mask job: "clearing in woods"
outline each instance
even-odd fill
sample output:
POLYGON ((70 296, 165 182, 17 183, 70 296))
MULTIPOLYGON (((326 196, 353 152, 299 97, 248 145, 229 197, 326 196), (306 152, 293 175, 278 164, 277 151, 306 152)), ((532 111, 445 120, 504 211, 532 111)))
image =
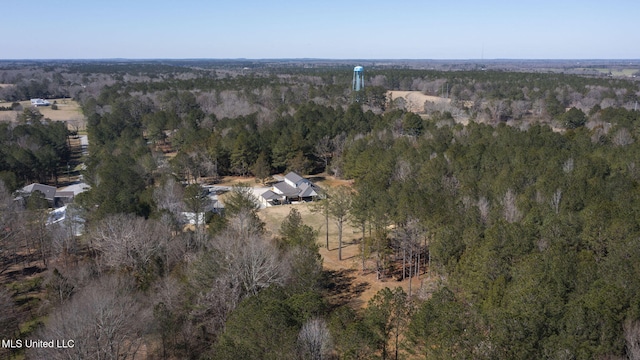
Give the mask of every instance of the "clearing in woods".
MULTIPOLYGON (((362 259, 360 255, 361 241, 361 230, 348 223, 344 223, 343 238, 342 261, 338 260, 338 236, 337 227, 334 220, 329 219, 329 249, 326 248, 326 232, 325 219, 322 214, 311 212, 311 203, 301 203, 269 207, 258 211, 258 215, 266 224, 267 235, 277 236, 282 222, 293 207, 299 211, 305 224, 309 225, 318 232, 317 242, 320 246, 320 253, 323 259, 323 267, 329 274, 334 287, 329 291, 332 303, 347 304, 357 309, 366 306, 367 302, 380 290, 386 287, 393 288, 400 286, 408 293, 409 280, 399 281, 393 278, 377 279, 372 262, 366 263, 367 269, 363 274, 362 267, 362 259)), ((412 280, 412 291, 415 295, 422 285, 427 286, 427 276, 421 268, 421 276, 412 280)), ((329 183, 333 185, 348 182, 327 177, 321 184, 329 183)))
MULTIPOLYGON (((54 121, 66 121, 70 130, 78 130, 82 131, 86 130, 86 124, 85 119, 78 102, 69 98, 61 98, 59 99, 46 99, 52 104, 56 101, 57 110, 53 110, 51 106, 40 106, 36 109, 46 118, 48 118, 54 121)), ((23 110, 17 111, 10 110, 8 111, 0 111, 0 120, 15 121, 17 115, 21 113, 23 110)), ((24 109, 32 106, 30 100, 19 102, 24 109)), ((12 106, 12 102, 1 102, 0 107, 5 107, 9 108, 12 106)))
POLYGON ((409 111, 420 114, 425 112, 425 108, 424 106, 427 101, 439 104, 441 103, 445 104, 449 104, 451 101, 451 99, 435 96, 426 95, 419 91, 388 91, 387 94, 388 98, 394 100, 400 98, 404 98, 406 102, 406 109, 409 111))

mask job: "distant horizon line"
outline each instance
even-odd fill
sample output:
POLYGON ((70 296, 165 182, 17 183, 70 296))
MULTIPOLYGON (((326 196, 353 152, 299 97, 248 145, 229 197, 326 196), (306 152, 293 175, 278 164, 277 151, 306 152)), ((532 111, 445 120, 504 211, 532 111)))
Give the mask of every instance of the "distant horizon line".
POLYGON ((246 58, 241 57, 231 58, 189 57, 182 58, 160 57, 141 58, 131 57, 107 57, 105 58, 4 58, 0 59, 1 62, 18 61, 156 61, 160 60, 167 61, 200 61, 204 60, 215 61, 432 61, 436 62, 445 61, 461 61, 465 62, 472 61, 573 61, 627 61, 640 62, 640 58, 330 58, 302 57, 246 58))

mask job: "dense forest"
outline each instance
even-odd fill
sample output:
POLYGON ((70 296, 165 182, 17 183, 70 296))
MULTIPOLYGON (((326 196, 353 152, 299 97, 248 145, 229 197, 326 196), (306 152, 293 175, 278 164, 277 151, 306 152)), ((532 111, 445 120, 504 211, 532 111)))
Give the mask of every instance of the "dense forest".
MULTIPOLYGON (((55 184, 71 156, 66 125, 45 119, 31 107, 20 112, 0 111, 0 194, 0 273, 5 284, 0 292, 2 335, 5 339, 74 339, 72 349, 18 349, 25 358, 276 359, 451 359, 640 359, 640 137, 639 83, 632 78, 526 70, 512 71, 474 67, 450 70, 384 65, 367 67, 365 92, 356 98, 350 91, 352 65, 318 63, 308 66, 287 63, 142 61, 0 64, 0 98, 9 103, 33 98, 71 97, 82 105, 90 145, 82 176, 92 189, 77 196, 72 209, 86 219, 86 232, 77 237, 69 224, 45 226, 46 202, 14 202, 12 192, 31 182, 55 184), (267 231, 249 184, 235 186, 225 197, 225 214, 208 214, 205 222, 186 227, 181 212, 203 213, 208 203, 201 184, 233 174, 266 183, 272 175, 292 171, 350 180, 349 185, 324 189, 327 198, 312 205, 340 228, 347 221, 359 230, 361 271, 372 271, 389 284, 360 309, 329 297, 337 282, 324 268, 319 249, 325 243, 294 207, 274 235, 267 231), (419 114, 408 111, 402 99, 388 99, 387 90, 411 90, 449 100, 445 103, 426 102, 419 114), (415 277, 429 278, 430 287, 396 287, 392 281, 415 277)), ((2 349, 8 357, 16 350, 2 349)))

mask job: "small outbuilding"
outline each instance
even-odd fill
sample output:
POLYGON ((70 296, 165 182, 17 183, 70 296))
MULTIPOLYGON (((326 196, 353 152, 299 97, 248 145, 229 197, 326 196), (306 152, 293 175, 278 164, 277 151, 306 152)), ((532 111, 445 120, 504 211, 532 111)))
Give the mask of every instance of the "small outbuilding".
POLYGON ((47 100, 39 98, 35 98, 30 100, 32 105, 37 107, 38 106, 49 106, 50 104, 51 103, 47 100))

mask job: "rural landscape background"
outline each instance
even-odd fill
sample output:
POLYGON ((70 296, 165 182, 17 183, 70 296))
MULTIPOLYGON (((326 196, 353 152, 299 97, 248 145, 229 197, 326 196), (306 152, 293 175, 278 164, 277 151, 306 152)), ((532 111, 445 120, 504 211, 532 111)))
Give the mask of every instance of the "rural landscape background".
POLYGON ((640 110, 640 61, 636 60, 155 60, 0 60, 0 332, 2 357, 36 359, 541 359, 640 359, 640 110), (259 196, 292 171, 312 182, 319 195, 272 206, 259 196), (26 340, 73 340, 73 347, 25 347, 26 340), (365 66, 365 89, 352 90, 353 67, 365 66), (59 195, 29 190, 34 182, 52 187, 59 195), (50 106, 32 106, 30 99, 48 99, 50 106))

